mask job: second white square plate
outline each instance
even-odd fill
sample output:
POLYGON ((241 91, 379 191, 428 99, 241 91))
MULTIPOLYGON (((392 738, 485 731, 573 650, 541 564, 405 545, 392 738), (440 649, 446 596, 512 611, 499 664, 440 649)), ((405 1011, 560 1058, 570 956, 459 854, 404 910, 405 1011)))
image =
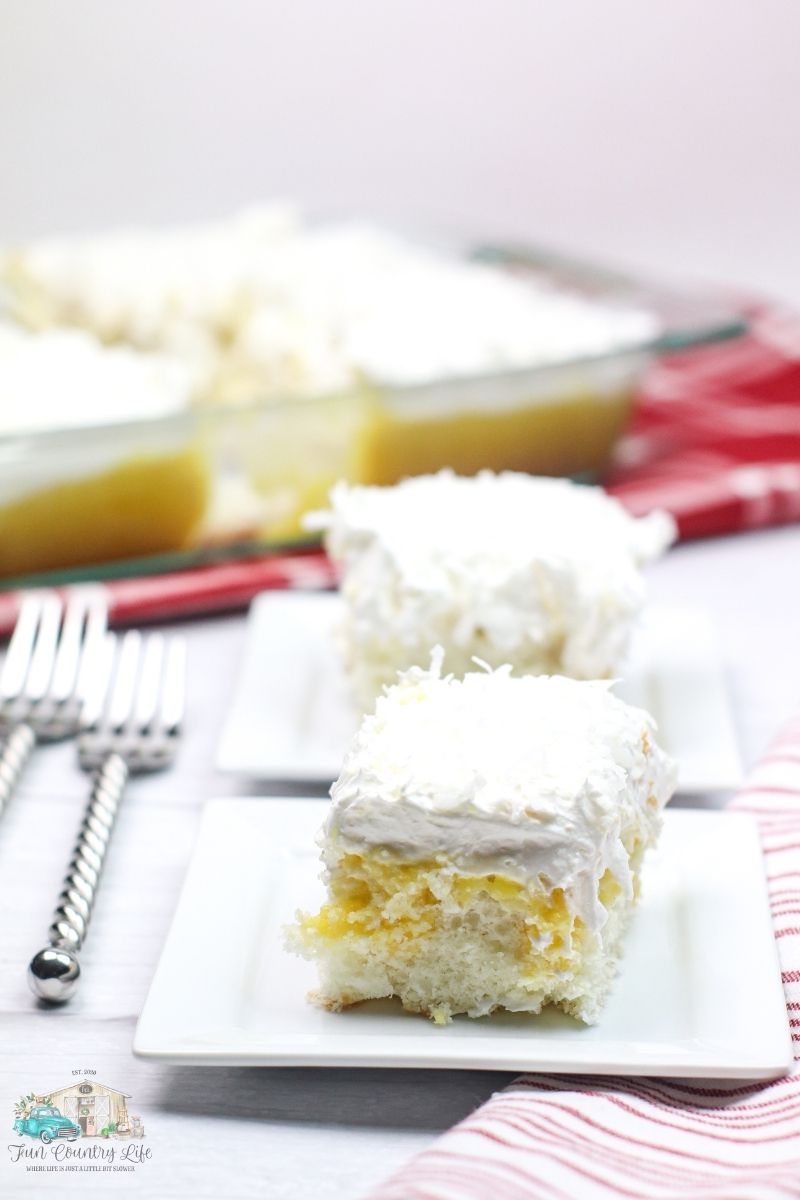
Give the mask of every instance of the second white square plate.
MULTIPOLYGON (((266 592, 251 605, 247 642, 237 688, 216 756, 218 769, 261 779, 330 784, 338 777, 345 749, 359 722, 337 652, 333 631, 342 614, 340 596, 330 593, 266 592)), ((660 744, 679 762, 679 791, 692 794, 729 790, 741 782, 741 767, 723 666, 710 618, 696 609, 651 606, 636 634, 625 676, 615 687, 622 699, 651 711, 658 724, 660 744)))
POLYGON ((177 1062, 263 1066, 327 1066, 463 1068, 712 1077, 765 1078, 782 1074, 791 1060, 791 1045, 756 824, 749 815, 683 810, 667 811, 660 846, 646 858, 641 899, 627 938, 622 968, 598 1024, 590 1028, 552 1008, 537 1017, 502 1012, 476 1021, 460 1016, 443 1029, 389 1001, 370 1002, 340 1013, 327 1012, 306 1001, 316 982, 315 967, 284 950, 283 930, 299 908, 315 911, 323 897, 315 835, 324 817, 328 802, 308 799, 217 800, 207 806, 188 876, 135 1036, 134 1051, 144 1057, 177 1062))

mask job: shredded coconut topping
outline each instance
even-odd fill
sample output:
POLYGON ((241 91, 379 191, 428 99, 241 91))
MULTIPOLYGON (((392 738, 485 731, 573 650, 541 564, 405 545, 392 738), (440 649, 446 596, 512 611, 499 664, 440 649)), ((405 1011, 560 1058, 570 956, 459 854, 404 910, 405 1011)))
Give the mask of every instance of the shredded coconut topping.
POLYGON ((655 840, 660 824, 659 812, 675 790, 676 764, 655 744, 655 725, 648 713, 619 701, 604 682, 581 682, 561 677, 513 677, 510 667, 467 674, 462 681, 441 674, 441 650, 429 670, 412 668, 378 700, 375 713, 365 718, 346 755, 341 775, 331 791, 333 802, 323 836, 323 856, 330 867, 342 853, 367 849, 410 861, 447 860, 460 872, 484 874, 493 872, 525 882, 541 877, 576 896, 580 916, 594 929, 606 918, 597 896, 597 882, 607 867, 624 887, 632 888, 628 848, 621 842, 622 831, 637 830, 644 846, 655 840))
POLYGON ((342 592, 348 609, 342 634, 345 658, 358 693, 365 706, 399 669, 427 663, 434 643, 444 646, 446 668, 462 675, 476 655, 495 667, 510 661, 521 672, 568 674, 577 678, 604 678, 618 671, 646 591, 640 567, 660 554, 674 537, 674 522, 662 512, 638 520, 600 489, 560 480, 507 473, 461 478, 448 471, 408 480, 392 488, 336 486, 331 494, 331 511, 314 516, 312 524, 327 529, 327 546, 343 572, 342 592))

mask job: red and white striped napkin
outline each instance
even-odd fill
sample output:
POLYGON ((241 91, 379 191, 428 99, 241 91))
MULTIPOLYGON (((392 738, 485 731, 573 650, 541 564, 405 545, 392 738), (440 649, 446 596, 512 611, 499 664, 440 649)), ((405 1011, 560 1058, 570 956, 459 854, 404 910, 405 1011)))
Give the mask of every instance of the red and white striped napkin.
MULTIPOLYGON (((255 595, 270 589, 326 589, 334 586, 337 577, 334 567, 322 550, 304 550, 296 553, 270 553, 249 558, 205 565, 162 574, 146 575, 97 583, 77 584, 55 589, 65 598, 70 593, 84 588, 101 589, 107 604, 110 624, 120 626, 166 620, 170 618, 200 616, 246 608, 255 595)), ((24 591, 0 592, 0 637, 9 636, 13 630, 24 591)))
POLYGON ((765 852, 770 899, 795 1053, 796 1068, 778 1082, 704 1084, 649 1078, 524 1075, 491 1099, 371 1194, 370 1200, 605 1200, 615 1197, 660 1200, 762 1200, 800 1196, 800 718, 783 731, 730 807, 757 816, 765 852))
POLYGON ((675 516, 681 539, 726 533, 800 520, 800 317, 764 308, 751 313, 751 330, 745 338, 662 358, 646 375, 631 430, 621 444, 607 488, 638 516, 661 506, 675 516))

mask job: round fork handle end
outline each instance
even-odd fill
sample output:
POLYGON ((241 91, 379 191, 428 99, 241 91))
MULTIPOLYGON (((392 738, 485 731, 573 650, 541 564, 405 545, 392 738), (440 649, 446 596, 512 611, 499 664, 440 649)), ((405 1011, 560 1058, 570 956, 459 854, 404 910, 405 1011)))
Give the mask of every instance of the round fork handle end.
POLYGON ((63 1004, 69 1000, 76 988, 80 974, 80 965, 73 951, 49 946, 36 953, 28 967, 28 978, 31 989, 39 999, 50 1004, 63 1004))
POLYGON ((36 741, 36 736, 32 727, 25 722, 12 727, 0 750, 0 816, 13 795, 36 741))

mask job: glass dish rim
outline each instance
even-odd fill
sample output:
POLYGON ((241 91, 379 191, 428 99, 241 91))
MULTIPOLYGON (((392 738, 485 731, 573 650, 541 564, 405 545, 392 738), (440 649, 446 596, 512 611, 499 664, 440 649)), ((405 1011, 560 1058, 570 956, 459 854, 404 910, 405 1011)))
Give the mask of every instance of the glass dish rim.
POLYGON ((452 388, 512 384, 528 378, 541 379, 552 373, 592 367, 636 356, 674 353, 734 339, 746 334, 749 323, 745 315, 733 315, 695 330, 677 331, 669 330, 594 354, 588 354, 500 370, 434 377, 428 380, 405 383, 388 383, 372 380, 355 381, 348 389, 297 396, 255 397, 232 403, 197 403, 177 412, 119 421, 103 421, 0 432, 0 450, 25 442, 44 443, 90 435, 115 434, 180 429, 197 421, 223 421, 229 416, 243 416, 295 409, 299 411, 326 404, 343 403, 363 395, 389 396, 402 402, 403 398, 418 396, 433 388, 452 388))

